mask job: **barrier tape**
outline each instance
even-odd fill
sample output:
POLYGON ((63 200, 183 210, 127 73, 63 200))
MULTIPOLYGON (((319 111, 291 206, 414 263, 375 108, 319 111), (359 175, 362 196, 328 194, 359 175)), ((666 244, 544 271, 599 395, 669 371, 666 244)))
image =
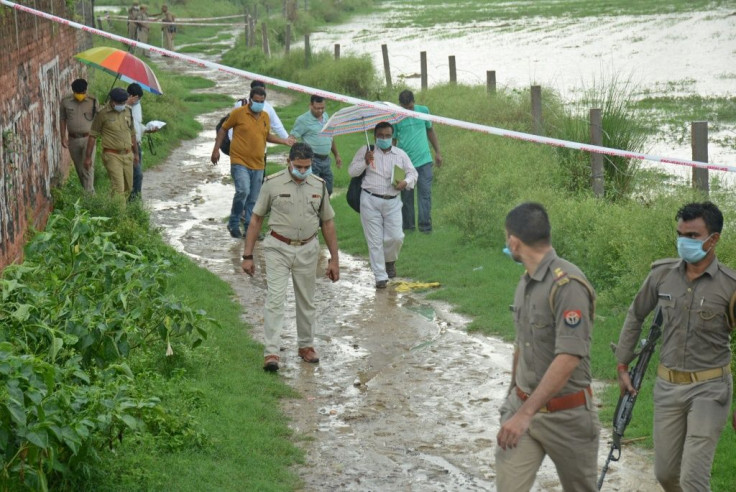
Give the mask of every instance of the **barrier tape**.
MULTIPOLYGON (((214 20, 218 20, 235 18, 244 19, 244 14, 238 14, 236 15, 232 15, 216 17, 208 17, 186 18, 178 18, 178 20, 185 21, 191 21, 214 20)), ((117 19, 128 20, 127 16, 115 14, 109 14, 110 17, 117 19)))
MULTIPOLYGON (((187 22, 181 22, 179 19, 172 22, 160 20, 150 20, 146 21, 140 20, 136 20, 131 22, 142 24, 158 24, 163 23, 175 25, 200 26, 209 26, 240 27, 244 27, 245 23, 242 21, 238 23, 209 23, 187 22)), ((130 20, 126 17, 118 16, 101 16, 100 18, 107 21, 126 22, 130 20)))
MULTIPOLYGON (((234 68, 185 55, 136 41, 81 24, 6 0, 0 0, 0 4, 71 27, 158 54, 187 62, 200 67, 213 69, 220 72, 242 77, 252 80, 256 80, 285 89, 312 95, 316 95, 343 103, 385 110, 384 103, 367 101, 353 97, 330 92, 234 68)), ((470 130, 528 142, 628 158, 720 171, 736 172, 736 166, 713 164, 671 157, 666 157, 569 141, 498 128, 440 116, 411 111, 397 106, 393 112, 419 119, 470 130)))

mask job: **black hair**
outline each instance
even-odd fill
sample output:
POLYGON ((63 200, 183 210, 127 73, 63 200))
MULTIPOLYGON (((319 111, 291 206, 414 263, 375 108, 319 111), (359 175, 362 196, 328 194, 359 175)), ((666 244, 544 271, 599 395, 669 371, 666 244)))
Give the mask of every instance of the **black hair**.
POLYGON ((375 136, 378 130, 382 128, 391 128, 393 135, 394 129, 394 128, 392 124, 388 122, 384 121, 382 121, 377 124, 374 129, 374 136, 375 136))
POLYGON ((311 160, 313 156, 313 152, 311 148, 308 144, 300 142, 296 142, 291 148, 289 154, 289 161, 309 159, 311 160))
POLYGON ((143 97, 143 91, 141 87, 138 83, 130 83, 127 88, 127 92, 129 95, 134 96, 143 97))
POLYGON ((252 89, 256 87, 261 87, 265 89, 265 83, 259 80, 253 80, 250 85, 251 89, 252 89))
POLYGON ((516 236, 527 246, 545 246, 550 244, 551 240, 551 228, 548 215, 542 204, 531 202, 527 202, 519 205, 510 211, 507 215, 505 221, 505 226, 508 234, 516 236))
POLYGON ((310 98, 310 103, 320 103, 324 102, 324 97, 317 95, 312 95, 310 98))
POLYGON ((676 215, 676 220, 690 221, 699 218, 703 219, 707 229, 710 234, 717 233, 721 233, 723 226, 723 215, 717 206, 709 201, 701 203, 694 202, 685 205, 679 209, 676 215))
POLYGON ((249 100, 253 101, 252 100, 254 95, 257 95, 266 97, 266 91, 264 87, 256 86, 251 89, 249 96, 249 100))
POLYGON ((88 85, 87 81, 83 79, 80 78, 73 81, 71 85, 72 91, 79 94, 84 93, 86 92, 88 85))
POLYGON ((399 95, 399 101, 401 105, 407 105, 414 101, 414 96, 412 91, 407 89, 407 90, 402 91, 399 95))

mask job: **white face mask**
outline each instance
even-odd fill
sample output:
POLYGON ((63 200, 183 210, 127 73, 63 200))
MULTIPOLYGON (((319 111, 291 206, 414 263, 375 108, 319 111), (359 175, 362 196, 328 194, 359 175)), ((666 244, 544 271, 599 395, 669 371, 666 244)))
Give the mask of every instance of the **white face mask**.
POLYGON ((114 110, 118 112, 122 112, 125 109, 126 105, 124 104, 120 105, 114 105, 114 110))

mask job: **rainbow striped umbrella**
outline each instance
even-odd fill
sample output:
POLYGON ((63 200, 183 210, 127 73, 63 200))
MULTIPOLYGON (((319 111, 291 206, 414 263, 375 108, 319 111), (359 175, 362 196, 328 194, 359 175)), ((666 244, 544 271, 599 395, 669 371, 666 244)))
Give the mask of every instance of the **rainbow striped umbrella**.
POLYGON ((363 131, 366 135, 366 139, 369 144, 368 139, 367 131, 372 129, 380 122, 387 122, 394 124, 406 118, 406 115, 396 112, 396 109, 400 110, 403 109, 390 103, 380 102, 376 102, 373 104, 381 104, 381 108, 362 106, 350 106, 339 110, 332 115, 322 129, 320 133, 325 136, 331 137, 363 131))
POLYGON ((154 73, 149 66, 131 53, 116 48, 108 47, 96 47, 74 55, 75 58, 92 67, 100 69, 128 83, 136 82, 141 85, 142 89, 157 95, 163 94, 159 83, 154 73))

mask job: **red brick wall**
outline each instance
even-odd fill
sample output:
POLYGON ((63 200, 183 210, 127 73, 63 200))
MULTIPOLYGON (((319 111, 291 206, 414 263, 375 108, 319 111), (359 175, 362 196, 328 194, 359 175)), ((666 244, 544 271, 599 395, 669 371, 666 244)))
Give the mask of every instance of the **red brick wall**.
MULTIPOLYGON (((61 147, 59 132, 59 99, 70 91, 70 84, 76 78, 87 75, 83 65, 72 58, 75 53, 91 46, 90 34, 0 5, 0 45, 3 51, 0 60, 0 270, 8 264, 21 260, 26 234, 29 228, 42 229, 52 208, 51 188, 66 179, 70 168, 69 153, 61 147)), ((32 3, 18 2, 32 8, 65 18, 71 18, 64 0, 36 0, 32 3)))

